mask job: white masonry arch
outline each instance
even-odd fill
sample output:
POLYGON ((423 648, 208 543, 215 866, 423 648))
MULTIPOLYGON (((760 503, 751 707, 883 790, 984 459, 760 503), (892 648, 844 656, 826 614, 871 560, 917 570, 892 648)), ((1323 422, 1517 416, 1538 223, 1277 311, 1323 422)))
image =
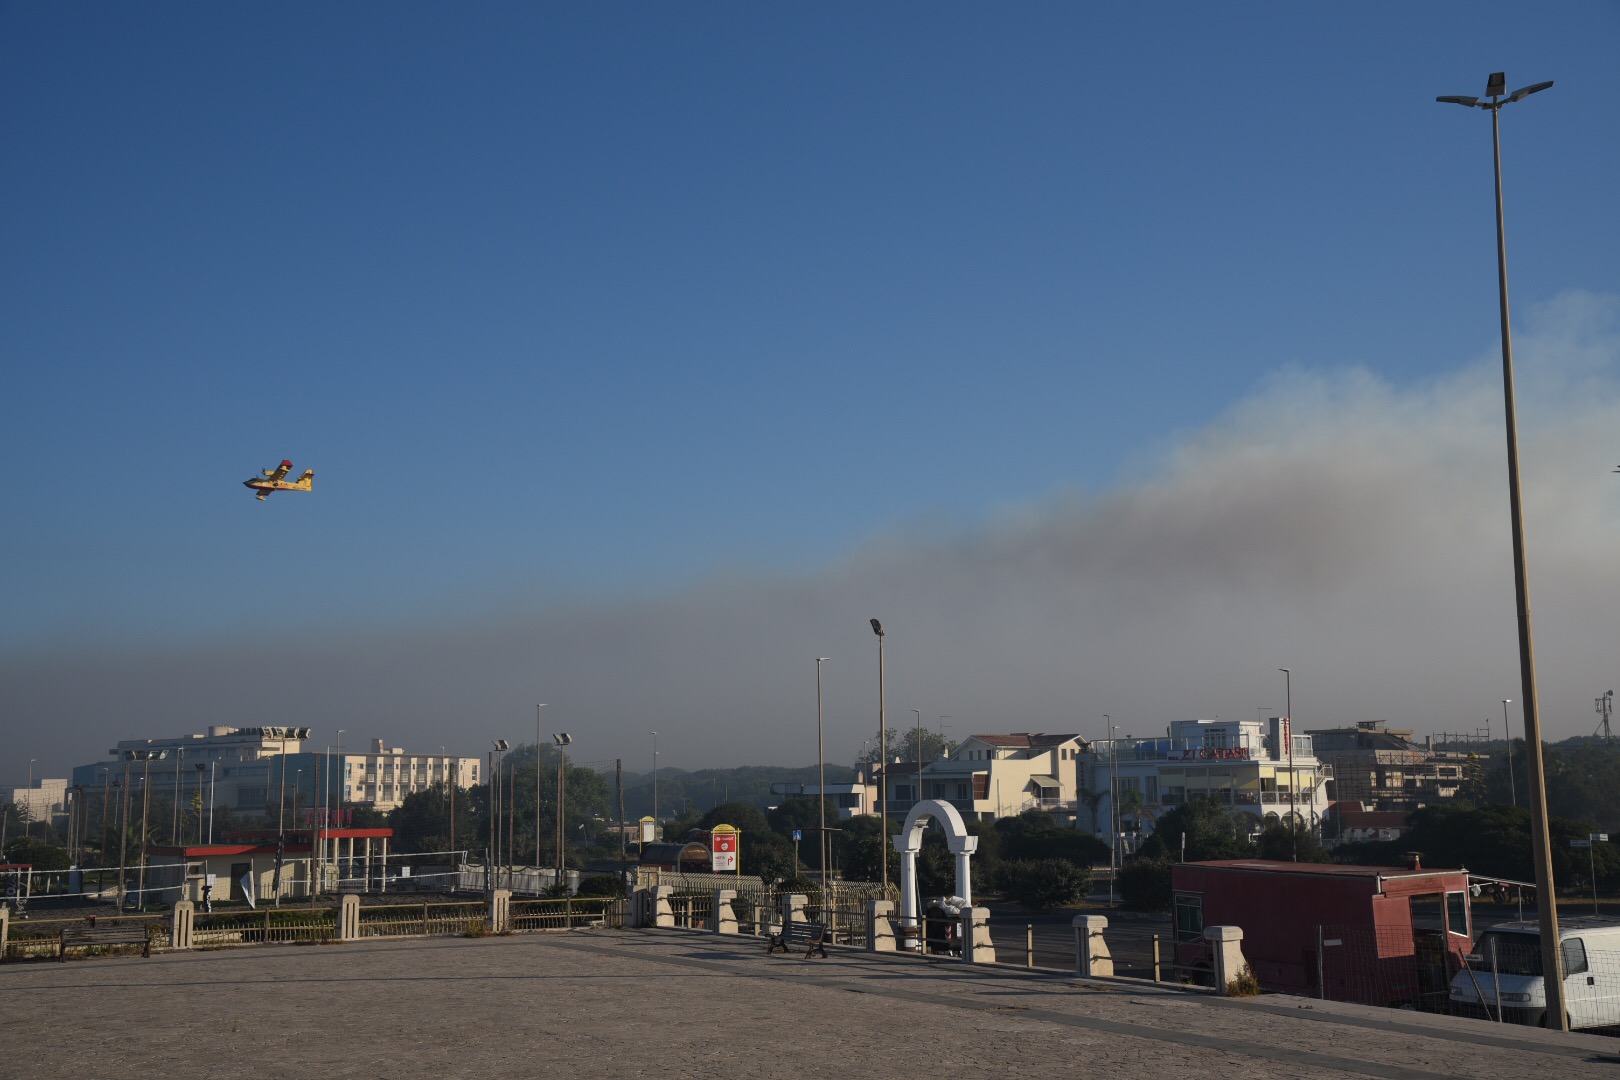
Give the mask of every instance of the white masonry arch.
POLYGON ((972 903, 970 860, 976 850, 978 838, 968 834, 956 808, 948 802, 936 799, 918 802, 911 810, 899 834, 893 838, 894 848, 902 857, 901 876, 902 889, 901 908, 901 924, 917 932, 921 927, 920 899, 916 874, 916 858, 921 849, 924 831, 930 818, 938 820, 946 831, 948 848, 956 859, 956 893, 969 907, 972 903))

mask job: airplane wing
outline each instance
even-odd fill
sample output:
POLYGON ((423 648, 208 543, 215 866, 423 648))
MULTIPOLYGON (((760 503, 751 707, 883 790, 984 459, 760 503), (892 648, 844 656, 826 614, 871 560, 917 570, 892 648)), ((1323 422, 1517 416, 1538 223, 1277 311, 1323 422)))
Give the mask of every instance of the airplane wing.
POLYGON ((283 460, 275 470, 264 470, 264 476, 272 481, 280 481, 285 477, 292 467, 292 462, 289 460, 283 460))

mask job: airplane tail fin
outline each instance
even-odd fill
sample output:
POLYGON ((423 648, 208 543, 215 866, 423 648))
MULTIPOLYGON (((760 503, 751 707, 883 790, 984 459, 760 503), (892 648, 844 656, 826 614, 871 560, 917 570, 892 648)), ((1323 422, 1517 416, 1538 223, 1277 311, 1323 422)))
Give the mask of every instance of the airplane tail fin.
POLYGON ((300 477, 297 482, 303 489, 308 490, 312 488, 312 485, 314 473, 314 469, 306 469, 300 477))

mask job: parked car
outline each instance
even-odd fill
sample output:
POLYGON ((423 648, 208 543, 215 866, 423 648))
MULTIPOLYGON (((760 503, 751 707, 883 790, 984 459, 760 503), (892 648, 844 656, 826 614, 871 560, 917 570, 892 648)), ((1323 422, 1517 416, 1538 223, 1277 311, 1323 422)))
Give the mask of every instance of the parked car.
MULTIPOLYGON (((1464 970, 1458 972, 1449 986, 1452 1013, 1539 1027, 1545 1023, 1546 997, 1538 922, 1509 922, 1486 929, 1480 936, 1464 970)), ((1564 1000, 1571 1030, 1584 1030, 1620 1026, 1620 925, 1593 917, 1561 919, 1559 933, 1564 979, 1564 1000)))

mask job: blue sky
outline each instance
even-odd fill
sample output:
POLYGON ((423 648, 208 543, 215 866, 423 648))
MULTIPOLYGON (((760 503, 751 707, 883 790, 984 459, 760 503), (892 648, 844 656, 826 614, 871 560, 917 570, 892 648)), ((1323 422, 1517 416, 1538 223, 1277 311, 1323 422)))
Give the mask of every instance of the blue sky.
MULTIPOLYGON (((8 745, 61 765, 97 757, 105 737, 176 733, 243 715, 432 742, 448 723, 483 730, 561 692, 610 758, 677 695, 692 736, 674 764, 803 759, 801 744, 759 735, 761 709, 799 710, 804 687, 759 672, 759 698, 728 698, 728 634, 768 640, 775 613, 796 629, 766 651, 797 661, 864 627, 866 596, 944 624, 990 608, 927 611, 938 584, 886 571, 839 610, 817 599, 876 562, 911 568, 942 550, 996 550, 1004 531, 1103 513, 1177 479, 1177 461, 1238 418, 1310 439, 1294 411, 1325 394, 1346 415, 1345 372, 1369 372, 1399 403, 1446 407, 1435 390, 1489 360, 1496 331, 1488 117, 1433 103, 1505 68, 1510 87, 1554 78, 1554 90, 1504 111, 1504 157, 1515 312, 1541 311, 1546 356, 1594 364, 1601 391, 1549 393, 1548 416, 1581 404, 1600 438, 1611 418, 1613 307, 1620 281, 1612 88, 1620 11, 1614 3, 1283 5, 557 5, 0 5, 0 134, 4 137, 0 336, 9 363, 0 442, 10 466, 3 546, 8 745), (431 694, 403 689, 401 634, 438 657, 484 635, 532 642, 494 671, 491 646, 441 672, 431 694), (315 493, 255 502, 239 482, 284 457, 317 470, 315 493), (702 623, 649 615, 655 605, 728 612, 677 677, 661 665, 702 623), (532 618, 578 644, 569 627, 603 626, 600 648, 561 659, 532 618), (254 674, 254 658, 326 668, 318 679, 287 670, 254 674), (148 686, 131 669, 174 673, 148 686)), ((978 726, 1066 726, 1103 710, 1074 655, 1031 664, 1025 642, 981 627, 978 726)), ((1423 650, 1416 640, 1396 658, 1349 659, 1334 722, 1374 709, 1424 730, 1453 730, 1440 704, 1472 689, 1374 707, 1352 691, 1423 650)), ((970 690, 948 683, 970 643, 947 636, 904 692, 950 714, 970 690)), ((1139 709, 1167 721, 1265 694, 1242 684, 1210 694, 1190 686, 1139 709)), ((1254 642, 1251 679, 1268 680, 1313 613, 1266 593, 1300 620, 1254 642)), ((1161 624, 1142 620, 1135 656, 1173 670, 1161 624)), ((1613 551, 1613 496, 1596 487, 1591 545, 1613 551)), ((1004 629, 1028 615, 983 578, 1004 629)), ((1481 497, 1500 498, 1499 440, 1485 466, 1481 497)), ((1620 462, 1612 430, 1591 467, 1620 462)), ((1242 490, 1198 492, 1240 506, 1242 490)))

